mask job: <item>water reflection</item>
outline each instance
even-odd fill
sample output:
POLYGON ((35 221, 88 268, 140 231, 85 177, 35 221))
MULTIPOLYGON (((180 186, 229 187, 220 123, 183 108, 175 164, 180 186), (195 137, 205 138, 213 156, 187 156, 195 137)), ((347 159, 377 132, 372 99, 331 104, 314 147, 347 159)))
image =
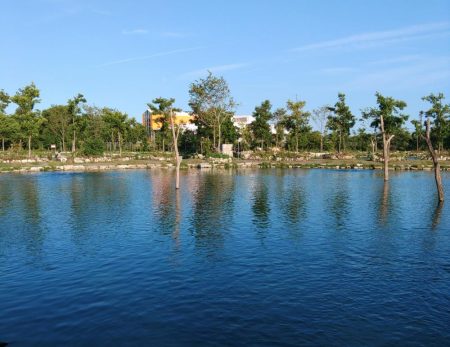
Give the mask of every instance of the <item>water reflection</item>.
POLYGON ((253 219, 254 224, 260 229, 266 229, 270 225, 269 218, 270 211, 269 198, 269 193, 267 185, 265 181, 265 176, 258 175, 252 189, 252 210, 254 218, 253 219))
POLYGON ((390 190, 389 181, 384 181, 383 183, 382 192, 380 197, 379 214, 379 221, 381 225, 385 226, 387 223, 389 215, 390 209, 390 200, 391 202, 390 194, 390 190))
POLYGON ((444 205, 444 202, 439 202, 434 210, 432 214, 432 228, 433 230, 437 228, 439 225, 441 221, 442 213, 444 205))
POLYGON ((232 221, 234 210, 235 176, 230 173, 224 172, 220 174, 216 174, 212 172, 202 172, 197 175, 195 180, 191 180, 193 197, 191 223, 191 232, 195 238, 196 246, 200 248, 206 248, 208 252, 212 252, 223 247, 225 233, 229 231, 232 221))
POLYGON ((340 174, 335 178, 337 179, 332 181, 333 185, 331 195, 331 197, 324 197, 328 203, 330 212, 334 218, 334 223, 335 228, 340 230, 343 229, 348 218, 350 204, 349 199, 350 199, 348 183, 349 175, 347 172, 340 174))

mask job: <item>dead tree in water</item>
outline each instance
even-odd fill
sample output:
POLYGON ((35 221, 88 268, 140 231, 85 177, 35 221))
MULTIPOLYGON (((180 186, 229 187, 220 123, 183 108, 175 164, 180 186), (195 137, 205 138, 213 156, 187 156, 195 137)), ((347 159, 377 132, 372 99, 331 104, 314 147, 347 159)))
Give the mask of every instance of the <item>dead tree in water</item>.
POLYGON ((440 203, 444 201, 444 191, 442 183, 441 173, 440 166, 437 155, 433 147, 433 146, 430 135, 431 129, 430 123, 430 119, 431 118, 427 117, 426 128, 426 136, 423 137, 427 144, 429 152, 432 157, 434 168, 436 185, 438 193, 438 199, 440 203))
POLYGON ((172 131, 174 151, 176 159, 176 186, 175 184, 176 189, 179 189, 179 179, 180 169, 182 158, 179 154, 178 145, 178 138, 180 130, 180 126, 175 126, 174 116, 173 109, 171 109, 170 112, 170 119, 172 131))

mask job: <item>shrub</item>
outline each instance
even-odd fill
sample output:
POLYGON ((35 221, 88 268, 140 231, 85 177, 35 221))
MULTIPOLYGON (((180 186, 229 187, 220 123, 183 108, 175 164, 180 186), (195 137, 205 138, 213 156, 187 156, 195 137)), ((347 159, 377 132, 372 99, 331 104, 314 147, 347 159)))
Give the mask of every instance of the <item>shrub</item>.
POLYGON ((84 143, 82 152, 83 154, 88 156, 103 155, 104 148, 104 144, 102 140, 97 138, 89 138, 91 139, 87 139, 84 143))

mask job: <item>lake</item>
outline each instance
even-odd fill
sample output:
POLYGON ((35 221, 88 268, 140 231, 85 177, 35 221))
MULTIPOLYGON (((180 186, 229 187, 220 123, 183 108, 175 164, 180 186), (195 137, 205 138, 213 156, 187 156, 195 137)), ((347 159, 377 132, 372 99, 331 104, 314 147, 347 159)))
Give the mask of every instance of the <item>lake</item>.
MULTIPOLYGON (((273 169, 234 171, 182 171, 180 191, 174 191, 174 171, 165 170, 76 173, 0 174, 0 340, 15 346, 297 346, 434 346, 450 345, 450 201, 438 209, 433 173, 427 172, 392 172, 390 183, 384 184, 381 171, 273 169)), ((443 184, 450 200, 450 174, 443 172, 443 184)))

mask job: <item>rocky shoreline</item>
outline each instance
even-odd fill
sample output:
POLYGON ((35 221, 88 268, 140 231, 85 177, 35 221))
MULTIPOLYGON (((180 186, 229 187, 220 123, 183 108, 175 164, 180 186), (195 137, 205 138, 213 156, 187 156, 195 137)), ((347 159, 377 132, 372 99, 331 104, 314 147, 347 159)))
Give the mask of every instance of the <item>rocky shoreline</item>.
MULTIPOLYGON (((382 170, 383 166, 382 162, 361 161, 353 160, 335 160, 327 161, 323 160, 287 161, 238 160, 234 159, 215 159, 209 160, 187 159, 182 162, 181 169, 199 169, 203 170, 214 169, 233 169, 256 168, 281 168, 325 169, 344 170, 382 170)), ((2 162, 0 168, 0 173, 26 173, 49 172, 91 172, 121 170, 136 170, 169 169, 175 168, 175 164, 172 160, 162 159, 160 160, 139 160, 99 162, 91 161, 68 163, 31 161, 10 163, 2 162)), ((390 163, 390 169, 397 171, 429 171, 433 170, 433 166, 431 162, 414 163, 413 161, 399 162, 390 163)), ((450 171, 450 163, 446 161, 441 163, 442 171, 450 171)))

